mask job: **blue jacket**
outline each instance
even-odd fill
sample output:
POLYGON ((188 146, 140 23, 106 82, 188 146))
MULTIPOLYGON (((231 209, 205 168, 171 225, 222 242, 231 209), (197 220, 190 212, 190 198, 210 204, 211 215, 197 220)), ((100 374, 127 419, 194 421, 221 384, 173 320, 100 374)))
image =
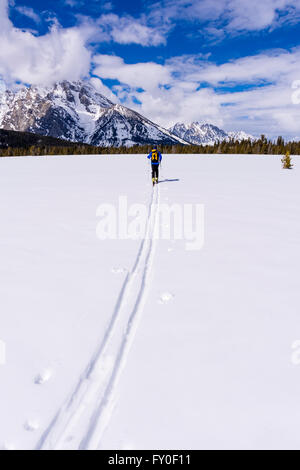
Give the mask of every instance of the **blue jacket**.
MULTIPOLYGON (((157 162, 153 162, 151 161, 151 164, 154 165, 158 165, 160 164, 162 160, 162 156, 160 152, 158 151, 157 150, 158 156, 159 161, 157 162)), ((151 151, 147 158, 151 160, 152 159, 152 151, 151 151)))

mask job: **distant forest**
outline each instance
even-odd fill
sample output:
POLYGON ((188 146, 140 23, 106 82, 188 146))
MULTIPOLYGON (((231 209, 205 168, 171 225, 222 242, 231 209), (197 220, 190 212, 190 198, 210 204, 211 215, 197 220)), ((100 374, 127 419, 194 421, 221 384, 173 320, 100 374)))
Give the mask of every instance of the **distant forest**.
MULTIPOLYGON (((85 144, 70 142, 50 137, 41 136, 36 134, 10 131, 0 129, 0 157, 19 156, 74 155, 124 154, 148 154, 151 150, 151 145, 134 146, 129 148, 125 147, 98 147, 85 144)), ((263 134, 260 139, 253 141, 247 140, 240 142, 234 140, 218 142, 213 145, 159 145, 159 149, 162 153, 169 154, 250 154, 282 155, 289 151, 291 155, 300 155, 300 142, 285 142, 281 136, 275 141, 268 140, 263 134)))

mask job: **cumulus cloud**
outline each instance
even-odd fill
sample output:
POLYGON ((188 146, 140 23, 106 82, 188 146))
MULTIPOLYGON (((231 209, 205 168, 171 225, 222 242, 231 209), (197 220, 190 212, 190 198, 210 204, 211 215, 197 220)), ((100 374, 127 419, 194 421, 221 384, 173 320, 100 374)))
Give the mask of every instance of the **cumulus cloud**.
POLYGON ((152 62, 147 63, 127 64, 124 61, 121 57, 106 55, 97 55, 92 59, 95 66, 93 73, 100 76, 101 78, 116 79, 132 88, 138 88, 150 90, 154 90, 161 85, 165 85, 172 79, 169 70, 162 65, 152 62))
POLYGON ((155 21, 162 12, 159 8, 153 9, 154 14, 151 18, 142 16, 137 20, 128 15, 121 18, 114 14, 105 14, 96 20, 81 18, 78 27, 63 28, 55 21, 48 33, 41 36, 15 28, 9 19, 7 0, 0 0, 0 75, 9 85, 17 82, 46 85, 62 79, 75 80, 93 74, 92 82, 98 90, 113 101, 119 101, 166 127, 180 121, 185 122, 198 121, 216 124, 228 130, 245 130, 256 135, 263 132, 272 137, 282 132, 288 133, 297 132, 300 118, 300 105, 292 104, 292 81, 299 79, 300 47, 289 51, 275 50, 218 64, 213 63, 209 54, 188 55, 171 58, 162 63, 152 61, 127 64, 122 57, 92 53, 90 43, 111 41, 123 44, 139 44, 145 46, 164 44, 166 34, 174 18, 182 12, 182 17, 192 19, 211 20, 211 36, 216 35, 214 28, 218 28, 221 13, 226 20, 227 31, 252 30, 277 26, 278 22, 291 21, 291 11, 298 12, 295 0, 267 0, 259 5, 257 0, 252 0, 251 9, 243 9, 241 0, 221 0, 217 3, 210 0, 195 1, 191 0, 166 0, 160 7, 167 8, 164 22, 155 21), (106 78, 116 82, 112 90, 105 85, 106 78), (260 12, 259 19, 255 18, 252 9, 260 12), (286 15, 281 14, 284 7, 286 15))
POLYGON ((8 1, 6 0, 0 0, 0 29, 2 33, 4 33, 10 28, 11 24, 8 17, 8 1))
POLYGON ((288 13, 292 12, 294 17, 299 16, 300 10, 300 5, 298 0, 251 0, 251 2, 238 0, 229 0, 227 5, 229 22, 227 28, 228 30, 239 31, 243 30, 250 31, 261 30, 270 27, 275 27, 285 22, 292 22, 294 21, 288 13))
POLYGON ((24 6, 18 6, 14 8, 17 11, 22 15, 23 15, 29 18, 35 22, 36 23, 40 23, 40 18, 35 12, 32 8, 24 6))
POLYGON ((228 105, 222 108, 225 122, 235 129, 242 127, 256 135, 263 133, 271 137, 276 137, 280 134, 290 138, 299 132, 300 107, 292 104, 291 97, 291 83, 282 84, 278 82, 278 84, 252 90, 248 91, 234 93, 232 97, 227 94, 222 94, 219 98, 223 105, 228 105))
POLYGON ((111 89, 104 85, 104 84, 101 79, 100 79, 96 77, 92 77, 89 81, 99 93, 103 95, 109 99, 114 103, 119 103, 119 100, 117 96, 111 90, 111 89))
POLYGON ((215 120, 219 125, 223 122, 219 112, 219 106, 212 89, 198 89, 197 83, 178 78, 179 61, 177 61, 178 70, 173 64, 162 65, 153 62, 133 64, 126 64, 122 58, 104 55, 99 55, 94 58, 95 67, 93 73, 104 79, 111 79, 119 81, 120 85, 115 86, 114 90, 124 104, 136 110, 162 125, 167 126, 179 120, 187 121, 198 119, 200 115, 205 120, 215 120))
POLYGON ((165 44, 166 40, 165 35, 165 31, 162 29, 149 27, 146 23, 146 18, 144 17, 137 19, 130 16, 120 17, 113 13, 102 15, 98 21, 99 25, 110 34, 112 40, 120 44, 139 44, 145 46, 156 46, 161 44, 165 44))
POLYGON ((51 28, 48 34, 39 37, 27 31, 23 31, 14 27, 8 17, 8 6, 6 0, 0 0, 0 40, 1 44, 0 55, 0 74, 8 83, 19 82, 34 84, 48 84, 58 80, 67 79, 77 79, 88 74, 90 68, 91 54, 86 47, 86 42, 92 32, 87 25, 80 28, 68 28, 64 29, 54 24, 51 28))
POLYGON ((222 31, 228 34, 235 34, 248 31, 258 31, 268 29, 273 29, 283 24, 292 23, 300 19, 300 5, 299 0, 220 0, 217 1, 213 0, 162 0, 151 5, 151 9, 149 14, 158 21, 165 22, 169 24, 178 20, 187 20, 202 23, 210 22, 209 26, 201 30, 210 37, 222 38, 222 31))
POLYGON ((299 75, 300 48, 296 48, 291 51, 279 50, 273 50, 253 56, 244 57, 224 64, 218 65, 208 63, 202 64, 198 67, 194 64, 193 68, 185 72, 185 76, 190 80, 194 81, 207 82, 214 85, 226 84, 227 85, 241 83, 247 84, 273 82, 277 82, 282 78, 291 80, 296 79, 299 75))
MULTIPOLYGON (((0 76, 9 84, 16 82, 31 84, 50 84, 56 81, 65 79, 74 80, 88 76, 90 70, 92 54, 89 44, 97 42, 107 42, 112 41, 122 44, 139 44, 145 46, 162 44, 164 40, 163 35, 145 24, 145 19, 136 20, 128 16, 120 18, 116 15, 110 14, 102 15, 97 21, 81 16, 79 25, 71 28, 62 28, 54 18, 48 34, 40 36, 31 31, 26 31, 16 28, 9 19, 8 10, 8 0, 0 0, 0 76)), ((17 7, 19 13, 25 15, 38 22, 39 18, 32 9, 25 7, 17 7)))
POLYGON ((221 65, 212 64, 207 56, 186 56, 174 58, 162 65, 151 62, 134 64, 126 64, 122 58, 99 55, 95 58, 95 74, 102 78, 117 80, 120 84, 114 87, 115 92, 123 103, 166 127, 180 121, 188 123, 192 121, 209 122, 223 127, 228 130, 238 130, 242 128, 248 132, 258 135, 263 132, 272 137, 283 131, 286 135, 296 132, 300 118, 300 107, 292 104, 292 81, 298 77, 300 53, 300 48, 290 52, 276 51, 243 58, 221 65), (245 85, 245 91, 240 91, 241 85, 245 85))

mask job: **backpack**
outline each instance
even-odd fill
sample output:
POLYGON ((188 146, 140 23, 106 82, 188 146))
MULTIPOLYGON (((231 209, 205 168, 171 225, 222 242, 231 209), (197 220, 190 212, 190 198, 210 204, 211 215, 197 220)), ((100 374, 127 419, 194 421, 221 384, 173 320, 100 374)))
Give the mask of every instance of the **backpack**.
POLYGON ((155 163, 158 162, 158 151, 156 150, 152 150, 152 154, 151 161, 155 163))

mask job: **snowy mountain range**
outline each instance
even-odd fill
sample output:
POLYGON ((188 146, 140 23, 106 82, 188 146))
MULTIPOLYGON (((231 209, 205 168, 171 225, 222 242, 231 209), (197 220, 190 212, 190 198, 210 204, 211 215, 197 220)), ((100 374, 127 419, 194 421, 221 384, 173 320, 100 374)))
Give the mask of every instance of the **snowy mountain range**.
POLYGON ((7 90, 0 94, 0 128, 7 130, 27 132, 77 142, 81 142, 98 146, 127 146, 147 144, 212 144, 217 141, 226 140, 232 138, 240 140, 254 138, 242 132, 234 133, 228 133, 210 124, 201 124, 196 122, 189 125, 178 123, 168 130, 149 120, 133 110, 119 104, 115 104, 97 91, 90 82, 80 81, 72 82, 64 81, 57 83, 51 87, 24 87, 16 91, 7 90))
POLYGON ((245 140, 256 140, 253 136, 246 133, 242 131, 236 132, 227 132, 213 125, 209 124, 201 124, 198 122, 194 122, 190 124, 178 123, 169 129, 171 133, 191 144, 202 145, 212 145, 218 141, 228 141, 231 139, 240 141, 245 140))
POLYGON ((25 131, 67 140, 82 142, 99 146, 131 146, 135 144, 147 144, 151 143, 164 144, 187 144, 181 138, 173 135, 167 130, 140 115, 136 112, 118 104, 115 104, 99 93, 90 83, 81 81, 73 82, 63 81, 51 87, 25 87, 15 92, 8 90, 0 94, 0 128, 17 131, 25 131))

